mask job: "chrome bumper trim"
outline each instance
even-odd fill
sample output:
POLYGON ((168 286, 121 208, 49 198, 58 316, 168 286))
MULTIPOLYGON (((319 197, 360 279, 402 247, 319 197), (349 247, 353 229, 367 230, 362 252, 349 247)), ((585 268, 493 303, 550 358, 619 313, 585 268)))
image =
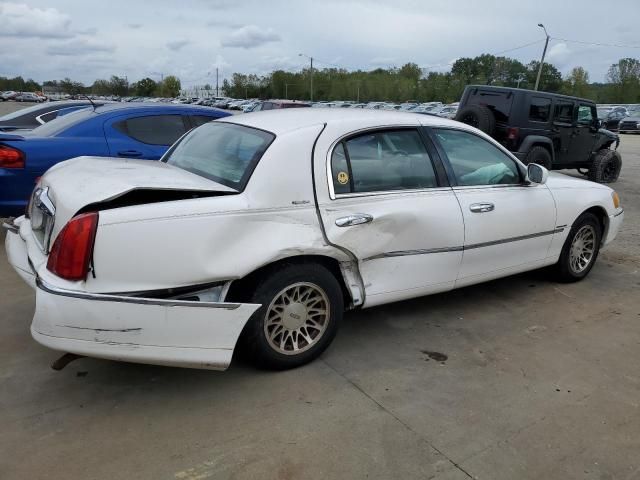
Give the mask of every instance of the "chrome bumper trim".
POLYGON ((229 310, 235 310, 242 305, 238 303, 204 302, 163 299, 133 297, 118 295, 84 292, 60 288, 53 286, 38 276, 36 278, 36 286, 43 291, 55 295, 81 299, 85 300, 115 302, 124 303, 130 303, 144 305, 156 305, 168 307, 189 307, 212 308, 219 308, 229 310))

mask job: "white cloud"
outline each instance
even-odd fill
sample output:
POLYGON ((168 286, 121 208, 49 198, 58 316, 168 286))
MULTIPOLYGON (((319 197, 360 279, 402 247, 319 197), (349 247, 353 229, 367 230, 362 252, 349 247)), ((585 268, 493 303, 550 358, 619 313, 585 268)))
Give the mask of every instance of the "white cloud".
POLYGON ((178 51, 187 45, 191 43, 189 40, 174 40, 176 41, 171 41, 166 44, 166 45, 170 50, 174 51, 178 51))
POLYGON ((115 47, 113 45, 86 39, 76 39, 74 40, 52 45, 46 49, 46 54, 57 56, 65 56, 88 55, 98 53, 109 53, 115 51, 115 47))
POLYGON ((551 46, 548 51, 545 61, 552 63, 557 67, 562 70, 571 60, 572 54, 573 53, 566 43, 559 43, 551 46))
POLYGON ((56 8, 33 8, 23 3, 0 3, 0 36, 11 37, 20 37, 25 38, 29 37, 42 38, 69 38, 74 35, 69 30, 71 19, 68 15, 61 13, 56 8))
POLYGON ((272 28, 263 29, 255 25, 248 25, 237 29, 224 38, 221 43, 223 47, 238 47, 248 49, 263 45, 270 42, 280 41, 280 36, 274 32, 272 28))

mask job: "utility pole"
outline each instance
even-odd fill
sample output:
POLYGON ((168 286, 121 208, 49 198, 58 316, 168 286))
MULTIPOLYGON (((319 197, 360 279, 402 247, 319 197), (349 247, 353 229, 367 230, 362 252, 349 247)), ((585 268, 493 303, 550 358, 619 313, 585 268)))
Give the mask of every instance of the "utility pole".
POLYGON ((545 43, 540 63, 535 84, 534 90, 538 90, 540 80, 545 57, 550 37, 547 32, 546 29, 542 23, 538 23, 538 27, 540 27, 544 30, 546 37, 545 43))
POLYGON ((218 91, 219 89, 219 69, 220 68, 216 67, 216 97, 220 96, 219 95, 218 91))
POLYGON ((299 56, 303 56, 310 59, 310 102, 313 102, 313 59, 312 57, 302 53, 300 53, 299 56))

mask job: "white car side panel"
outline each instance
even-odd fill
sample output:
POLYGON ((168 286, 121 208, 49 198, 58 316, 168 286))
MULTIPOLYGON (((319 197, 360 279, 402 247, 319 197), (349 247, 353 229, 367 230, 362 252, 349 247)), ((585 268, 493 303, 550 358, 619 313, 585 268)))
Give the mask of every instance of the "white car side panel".
POLYGON ((554 200, 548 189, 543 185, 529 186, 471 188, 466 187, 454 189, 460 202, 464 218, 465 230, 465 248, 458 282, 458 286, 481 281, 485 278, 495 278, 494 272, 506 271, 513 272, 529 269, 529 265, 546 258, 556 225, 556 216, 554 200), (478 213, 470 211, 473 204, 490 203, 495 206, 492 211, 478 213))

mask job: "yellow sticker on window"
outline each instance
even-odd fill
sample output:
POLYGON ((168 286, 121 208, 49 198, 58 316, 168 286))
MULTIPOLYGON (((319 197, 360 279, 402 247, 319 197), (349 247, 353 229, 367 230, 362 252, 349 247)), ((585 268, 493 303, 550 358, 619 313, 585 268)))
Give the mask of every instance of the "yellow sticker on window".
POLYGON ((344 185, 348 183, 349 179, 348 173, 343 171, 342 171, 337 174, 337 180, 340 184, 344 185))

